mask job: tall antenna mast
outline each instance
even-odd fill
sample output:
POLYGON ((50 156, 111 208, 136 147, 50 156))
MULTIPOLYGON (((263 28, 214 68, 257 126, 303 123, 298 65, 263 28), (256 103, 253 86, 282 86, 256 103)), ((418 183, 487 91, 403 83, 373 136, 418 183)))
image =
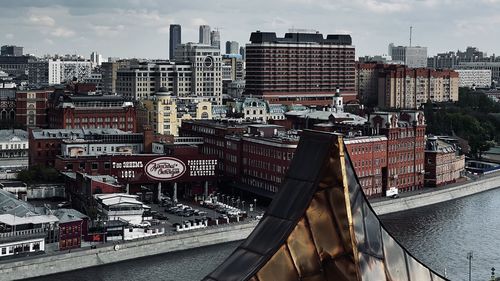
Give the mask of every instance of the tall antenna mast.
POLYGON ((412 45, 412 26, 410 26, 410 31, 409 44, 410 48, 412 45))

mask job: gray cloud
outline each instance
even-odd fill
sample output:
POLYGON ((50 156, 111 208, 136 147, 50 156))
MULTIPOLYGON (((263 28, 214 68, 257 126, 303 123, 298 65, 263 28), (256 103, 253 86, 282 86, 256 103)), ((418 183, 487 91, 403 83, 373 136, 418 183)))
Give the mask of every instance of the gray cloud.
POLYGON ((38 54, 51 53, 78 53, 86 55, 95 50, 106 56, 165 58, 168 53, 168 26, 172 23, 182 24, 183 41, 198 41, 198 24, 208 24, 221 30, 221 41, 236 40, 242 45, 248 42, 249 34, 254 30, 274 31, 281 35, 291 27, 315 29, 323 33, 351 33, 358 55, 387 53, 387 45, 391 42, 407 45, 409 25, 414 26, 413 43, 429 47, 429 54, 450 50, 462 49, 471 44, 491 53, 495 52, 499 42, 495 27, 499 22, 500 0, 480 0, 476 1, 458 0, 316 0, 189 0, 184 1, 162 0, 88 0, 84 1, 50 0, 0 0, 0 34, 5 34, 0 40, 0 44, 22 44, 27 51, 38 54))

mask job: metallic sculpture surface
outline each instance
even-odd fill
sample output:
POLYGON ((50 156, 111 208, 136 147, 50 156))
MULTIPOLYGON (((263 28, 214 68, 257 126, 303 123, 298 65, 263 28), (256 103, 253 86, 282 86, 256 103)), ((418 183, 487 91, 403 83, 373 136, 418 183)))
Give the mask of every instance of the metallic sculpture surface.
POLYGON ((366 200, 348 156, 345 152, 342 137, 335 134, 310 131, 304 131, 284 183, 261 221, 250 235, 231 255, 224 263, 202 280, 207 281, 290 281, 294 280, 315 281, 442 281, 446 280, 411 256, 384 228, 366 200))

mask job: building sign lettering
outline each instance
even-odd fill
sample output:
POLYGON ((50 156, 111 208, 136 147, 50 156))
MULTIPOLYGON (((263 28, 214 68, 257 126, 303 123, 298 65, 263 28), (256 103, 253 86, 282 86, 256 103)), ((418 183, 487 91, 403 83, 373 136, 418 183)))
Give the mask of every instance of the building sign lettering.
POLYGON ((158 180, 170 180, 178 178, 182 176, 186 172, 186 167, 182 161, 178 159, 169 157, 160 157, 162 158, 157 158, 150 161, 145 165, 144 169, 146 173, 150 178, 158 180))
POLYGON ((117 169, 121 169, 138 168, 143 168, 143 162, 141 161, 127 161, 125 162, 112 162, 112 168, 117 169))

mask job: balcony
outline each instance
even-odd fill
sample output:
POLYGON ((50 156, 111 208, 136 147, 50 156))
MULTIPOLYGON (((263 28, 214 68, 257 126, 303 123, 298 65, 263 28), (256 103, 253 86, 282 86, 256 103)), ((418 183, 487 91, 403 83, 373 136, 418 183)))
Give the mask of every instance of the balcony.
POLYGON ((0 233, 0 242, 6 242, 11 241, 24 240, 36 238, 42 238, 46 237, 47 233, 46 229, 40 228, 35 228, 37 229, 32 229, 16 231, 6 232, 0 233))

